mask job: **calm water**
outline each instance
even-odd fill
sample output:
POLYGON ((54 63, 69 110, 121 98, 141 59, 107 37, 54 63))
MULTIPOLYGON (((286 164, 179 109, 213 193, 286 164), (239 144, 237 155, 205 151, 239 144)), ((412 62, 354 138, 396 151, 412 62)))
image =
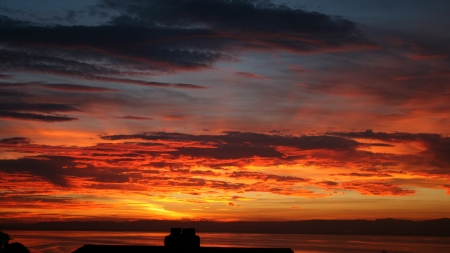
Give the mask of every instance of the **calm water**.
MULTIPOLYGON (((221 233, 197 233, 201 238, 201 246, 242 247, 288 247, 293 249, 297 253, 379 253, 384 249, 391 253, 450 253, 450 238, 446 237, 409 237, 375 236, 310 235, 274 234, 243 234, 221 233)), ((69 253, 85 244, 123 244, 146 245, 163 245, 164 236, 169 233, 142 232, 95 232, 67 231, 4 231, 14 239, 10 242, 19 241, 29 248, 32 253, 69 253)))

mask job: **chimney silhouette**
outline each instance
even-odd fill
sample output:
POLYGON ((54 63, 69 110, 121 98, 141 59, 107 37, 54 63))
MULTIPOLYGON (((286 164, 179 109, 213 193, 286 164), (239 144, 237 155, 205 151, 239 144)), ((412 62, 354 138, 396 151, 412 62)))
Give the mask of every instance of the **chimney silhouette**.
POLYGON ((171 228, 171 231, 170 235, 166 236, 164 240, 164 246, 170 248, 185 249, 196 249, 200 248, 200 237, 195 234, 195 229, 191 228, 187 228, 183 229, 179 228, 171 228))

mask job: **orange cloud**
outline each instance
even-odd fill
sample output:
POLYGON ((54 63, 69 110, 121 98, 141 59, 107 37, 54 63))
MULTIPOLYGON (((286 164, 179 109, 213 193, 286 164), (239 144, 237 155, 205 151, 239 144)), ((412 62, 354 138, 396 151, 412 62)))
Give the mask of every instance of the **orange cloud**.
MULTIPOLYGON (((0 159, 0 191, 9 211, 15 205, 25 210, 48 203, 48 210, 67 208, 68 213, 91 206, 96 210, 114 210, 122 198, 137 199, 144 197, 152 198, 152 203, 170 203, 181 209, 183 205, 205 205, 193 208, 198 212, 205 212, 216 203, 246 207, 241 201, 250 201, 251 205, 258 205, 262 194, 266 198, 327 199, 341 196, 342 191, 353 191, 365 196, 401 197, 414 195, 415 191, 402 186, 406 181, 410 185, 434 189, 443 182, 436 179, 437 174, 441 178, 450 177, 447 167, 447 138, 433 134, 390 133, 366 131, 362 132, 332 132, 318 136, 286 136, 233 132, 216 135, 192 135, 176 133, 151 133, 132 135, 115 135, 104 137, 105 141, 91 146, 57 146, 36 144, 32 140, 22 137, 0 139, 0 150, 24 155, 15 159, 0 159), (397 143, 417 142, 424 146, 418 151, 412 149, 411 153, 376 153, 356 149, 367 145, 372 140, 377 140, 371 144, 385 143, 394 148, 397 143), (24 187, 17 190, 17 183, 24 187), (78 196, 90 196, 77 200, 78 196)), ((135 206, 134 215, 141 215, 144 209, 135 206)), ((286 208, 297 206, 288 201, 286 208)))
POLYGON ((343 188, 341 189, 349 190, 353 190, 365 195, 389 196, 391 195, 401 196, 413 194, 416 192, 413 190, 403 189, 393 184, 386 183, 381 181, 382 182, 366 181, 351 181, 349 182, 343 182, 339 185, 343 188))
POLYGON ((446 188, 446 192, 449 196, 450 194, 450 185, 444 185, 442 186, 445 190, 446 188))

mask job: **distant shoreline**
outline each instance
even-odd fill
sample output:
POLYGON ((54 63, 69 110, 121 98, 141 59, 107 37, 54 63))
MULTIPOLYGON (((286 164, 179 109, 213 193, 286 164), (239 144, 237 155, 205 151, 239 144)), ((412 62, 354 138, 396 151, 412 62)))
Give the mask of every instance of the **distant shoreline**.
POLYGON ((118 232, 166 232, 169 227, 194 227, 198 232, 219 233, 248 233, 271 234, 309 234, 344 235, 375 235, 398 236, 450 236, 450 218, 442 218, 442 219, 418 221, 391 219, 381 219, 372 221, 368 220, 311 220, 279 222, 274 221, 266 222, 250 222, 246 221, 232 222, 198 221, 147 220, 129 221, 78 221, 56 222, 22 223, 0 223, 0 230, 21 230, 44 231, 96 231, 101 232, 105 231, 118 232))

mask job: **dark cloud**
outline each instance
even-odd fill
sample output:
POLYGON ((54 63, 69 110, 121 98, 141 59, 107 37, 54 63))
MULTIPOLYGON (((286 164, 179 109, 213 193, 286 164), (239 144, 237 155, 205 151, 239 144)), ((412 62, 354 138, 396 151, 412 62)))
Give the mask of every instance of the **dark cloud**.
MULTIPOLYGON (((50 155, 39 155, 41 156, 26 157, 13 160, 9 159, 0 160, 0 172, 12 174, 22 173, 36 176, 57 186, 70 187, 69 178, 76 179, 82 179, 89 182, 104 183, 126 183, 133 179, 138 180, 142 178, 141 173, 134 173, 132 168, 118 168, 114 166, 106 167, 97 167, 91 164, 95 160, 91 158, 50 155)), ((24 138, 1 139, 0 144, 10 144, 14 145, 23 144, 29 144, 28 140, 24 138)), ((107 163, 113 165, 121 159, 108 159, 102 163, 107 163)))
MULTIPOLYGON (((245 50, 268 50, 281 49, 300 53, 338 51, 375 47, 374 43, 364 37, 353 22, 342 18, 271 4, 265 1, 255 1, 239 0, 232 1, 218 0, 168 0, 128 1, 106 0, 90 10, 91 14, 113 11, 120 14, 113 18, 106 24, 95 26, 44 26, 0 16, 0 43, 3 47, 0 51, 0 71, 23 71, 72 76, 91 80, 128 75, 137 75, 154 72, 188 69, 208 68, 218 61, 228 61, 236 59, 236 53, 245 50)), ((166 84, 129 80, 141 85, 183 88, 199 88, 200 86, 189 84, 166 84)), ((65 20, 72 23, 80 12, 68 11, 65 20)))
POLYGON ((187 1, 181 0, 168 0, 129 1, 125 2, 114 0, 104 0, 99 6, 105 8, 109 8, 123 12, 122 16, 117 17, 112 23, 119 24, 128 23, 141 24, 147 26, 161 25, 161 26, 190 28, 199 27, 213 31, 225 39, 233 40, 248 48, 278 48, 301 52, 309 51, 338 50, 349 46, 366 47, 374 47, 373 43, 364 38, 357 29, 355 23, 342 18, 329 16, 315 12, 309 12, 298 9, 292 9, 283 5, 276 5, 266 1, 237 0, 233 1, 221 0, 191 0, 187 1))
POLYGON ((207 143, 213 142, 219 144, 238 145, 249 144, 262 147, 287 146, 305 150, 318 149, 354 150, 359 144, 358 142, 341 137, 327 136, 302 136, 298 137, 294 136, 289 136, 271 135, 254 133, 232 132, 226 132, 222 135, 195 135, 176 133, 154 132, 152 133, 146 133, 131 135, 121 135, 101 136, 102 139, 109 140, 123 140, 132 139, 155 140, 193 141, 197 141, 207 143))
POLYGON ((4 61, 0 66, 0 70, 14 70, 45 71, 68 75, 70 74, 82 77, 99 74, 118 74, 122 72, 115 67, 119 66, 132 67, 133 74, 140 70, 155 70, 162 71, 172 69, 189 69, 209 66, 219 59, 230 59, 225 54, 200 46, 185 47, 193 38, 206 36, 209 32, 196 29, 185 29, 135 26, 129 25, 104 25, 102 26, 59 26, 53 27, 31 26, 0 26, 0 32, 5 35, 0 38, 0 42, 14 46, 2 51, 4 61), (102 64, 86 64, 87 59, 108 61, 114 67, 106 67, 102 64), (23 51, 28 48, 34 50, 30 56, 30 50, 23 51))
MULTIPOLYGON (((31 24, 30 22, 15 20, 3 15, 0 15, 0 27, 16 27, 29 25, 31 24)), ((3 7, 0 8, 4 11, 10 9, 7 9, 3 7)), ((6 11, 6 12, 10 12, 8 11, 6 11)))
MULTIPOLYGON (((91 81, 108 82, 137 85, 149 87, 166 88, 199 89, 207 87, 199 85, 186 83, 169 83, 148 81, 126 78, 118 78, 113 76, 139 75, 157 70, 162 72, 170 69, 167 64, 157 60, 148 60, 138 52, 136 58, 125 56, 122 57, 116 53, 110 53, 113 55, 108 55, 102 47, 95 50, 87 46, 79 45, 72 45, 78 49, 67 48, 63 46, 48 46, 46 42, 41 45, 25 45, 19 46, 15 43, 13 48, 0 49, 0 71, 15 71, 36 72, 82 79, 91 81), (29 50, 21 49, 23 47, 29 50), (103 64, 107 62, 110 64, 103 64)), ((68 84, 26 83, 21 85, 43 85, 49 88, 72 90, 80 90, 84 87, 68 84)), ((94 91, 96 90, 90 89, 86 87, 83 91, 94 91)), ((19 86, 18 82, 10 85, 19 86)), ((124 44, 124 48, 128 47, 124 44)))
POLYGON ((195 170, 194 170, 190 172, 191 174, 196 175, 214 176, 219 176, 221 175, 210 170, 205 171, 195 170))
POLYGON ((80 111, 74 107, 70 105, 61 104, 39 103, 30 103, 4 102, 0 104, 0 118, 27 120, 47 122, 59 122, 76 120, 77 118, 54 114, 56 112, 65 112, 80 111), (45 115, 30 112, 46 113, 45 115))
POLYGON ((443 138, 438 141, 433 142, 429 143, 428 151, 432 156, 431 163, 436 166, 441 168, 446 169, 446 173, 450 174, 450 138, 443 138))
MULTIPOLYGON (((169 162, 151 162, 147 164, 144 164, 150 166, 151 166, 155 168, 169 168, 173 166, 177 166, 179 164, 174 162, 173 163, 169 162)), ((159 171, 154 171, 157 172, 159 173, 159 171)))
POLYGON ((76 18, 81 14, 84 12, 81 12, 77 11, 79 12, 72 10, 68 10, 65 17, 65 20, 70 23, 74 23, 76 22, 76 18))
MULTIPOLYGON (((37 177, 58 186, 70 186, 69 182, 82 183, 85 188, 149 191, 149 187, 155 191, 169 191, 175 186, 181 187, 181 192, 192 192, 192 188, 201 188, 231 190, 246 192, 268 192, 281 195, 293 195, 305 197, 324 197, 329 195, 298 188, 303 184, 314 186, 333 192, 340 190, 353 190, 365 195, 398 196, 413 194, 414 190, 404 189, 401 182, 395 179, 395 174, 401 174, 439 177, 443 179, 450 174, 447 166, 448 140, 442 137, 438 142, 430 142, 427 150, 419 153, 406 155, 396 154, 374 153, 358 150, 360 143, 343 137, 329 136, 284 136, 252 133, 226 132, 220 135, 194 135, 175 133, 156 132, 131 135, 100 136, 106 140, 117 140, 113 143, 102 143, 86 147, 38 145, 23 137, 8 138, 0 140, 0 146, 3 151, 34 154, 34 157, 25 157, 13 160, 0 160, 0 171, 11 177, 21 174, 37 177), (341 170, 336 174, 329 174, 330 178, 311 179, 292 174, 287 175, 247 170, 248 166, 268 166, 280 164, 288 165, 292 163, 307 169, 309 164, 323 168, 347 168, 347 172, 341 170), (132 142, 133 139, 146 140, 141 142, 132 142), (71 153, 71 157, 57 155, 71 153), (301 152, 304 157, 291 153, 301 152), (377 177, 388 177, 381 180, 377 177), (224 170, 220 166, 228 166, 224 170)), ((330 169, 330 173, 337 173, 330 169)))
MULTIPOLYGON (((21 91, 13 89, 0 89, 0 97, 7 98, 5 99, 10 99, 14 97, 15 99, 23 97, 29 97, 30 95, 21 91)), ((1 87, 1 83, 0 85, 1 87)))
POLYGON ((64 167, 69 166, 74 166, 77 164, 72 160, 74 158, 58 156, 60 157, 52 156, 40 156, 42 157, 24 158, 20 158, 16 160, 0 160, 0 171, 8 173, 25 173, 40 177, 58 186, 66 187, 70 186, 67 180, 64 176, 64 167))
POLYGON ((351 138, 359 138, 372 139, 390 142, 405 141, 414 141, 419 140, 424 141, 435 141, 440 139, 441 135, 437 134, 421 133, 410 133, 396 132, 392 133, 380 132, 375 132, 371 129, 361 132, 328 132, 328 134, 346 137, 351 138))
POLYGON ((252 145, 238 145, 232 144, 230 145, 219 145, 214 148, 197 148, 183 147, 176 149, 179 151, 173 153, 174 155, 181 156, 199 157, 203 158, 226 159, 235 159, 256 157, 266 157, 281 158, 283 154, 277 151, 271 147, 263 147, 252 145))
POLYGON ((415 193, 415 190, 410 190, 401 188, 396 185, 386 182, 354 181, 344 182, 339 185, 344 189, 357 191, 363 195, 372 195, 387 196, 394 195, 401 196, 413 194, 415 193))
POLYGON ((25 120, 38 121, 39 121, 51 123, 56 122, 61 122, 77 120, 77 118, 69 117, 65 116, 45 115, 29 113, 22 113, 7 111, 0 111, 0 118, 25 120))
MULTIPOLYGON (((349 172, 329 175, 339 177, 372 178, 386 177, 391 178, 398 174, 425 175, 423 176, 436 175, 443 177, 450 175, 448 154, 450 145, 448 138, 431 134, 392 133, 391 137, 387 132, 381 135, 380 140, 388 142, 385 146, 396 146, 399 141, 405 142, 409 139, 423 144, 424 150, 417 153, 405 155, 400 154, 378 153, 356 149, 366 147, 366 143, 361 143, 343 136, 285 136, 253 133, 227 132, 217 135, 196 135, 176 133, 155 132, 130 135, 122 135, 100 136, 105 140, 116 140, 128 141, 136 139, 148 141, 149 146, 132 142, 116 143, 117 147, 103 145, 103 152, 110 152, 115 149, 124 150, 132 150, 141 156, 151 156, 154 162, 140 165, 153 167, 175 169, 184 168, 186 173, 190 173, 188 169, 200 165, 220 170, 222 166, 242 168, 250 164, 278 165, 283 164, 302 164, 306 166, 316 166, 324 168, 333 167, 349 168, 349 172), (153 146, 159 142, 159 147, 153 146)), ((234 174, 236 176, 249 176, 271 179, 264 175, 234 174)), ((351 133, 341 133, 341 135, 360 136, 365 133, 357 134, 351 133)), ((297 179, 289 178, 283 178, 287 181, 297 179)))
MULTIPOLYGON (((121 71, 105 65, 96 64, 92 63, 100 60, 111 60, 111 59, 99 53, 73 49, 67 52, 59 48, 49 48, 42 45, 41 46, 35 45, 18 45, 14 47, 6 47, 0 48, 0 71, 18 71, 36 73, 41 73, 81 78, 84 79, 95 74, 112 75, 117 75, 121 74, 121 71), (83 62, 86 58, 91 59, 91 63, 83 62)), ((2 44, 1 37, 0 39, 0 44, 2 44)), ((2 43, 7 43, 6 41, 2 43)))
POLYGON ((99 87, 87 86, 83 85, 69 84, 43 84, 42 86, 47 88, 50 89, 65 91, 82 92, 116 92, 120 90, 107 88, 99 87))
POLYGON ((351 173, 347 173, 331 174, 331 176, 337 175, 342 176, 360 177, 392 177, 392 175, 380 173, 379 174, 367 173, 361 173, 353 172, 351 173))
POLYGON ((119 119, 136 120, 154 120, 154 118, 145 117, 129 115, 124 115, 126 116, 111 116, 109 117, 119 119))
POLYGON ((279 182, 296 182, 294 183, 301 182, 306 182, 310 181, 309 179, 296 177, 292 176, 283 176, 271 174, 266 174, 258 172, 240 171, 237 172, 232 172, 232 173, 228 175, 233 178, 244 178, 260 180, 266 181, 269 180, 273 180, 279 182))
POLYGON ((30 144, 31 142, 31 140, 27 138, 23 137, 14 137, 12 138, 8 138, 2 139, 0 140, 0 144, 8 144, 12 145, 25 144, 30 144))
MULTIPOLYGON (((218 135, 194 135, 177 133, 155 132, 130 135, 122 135, 100 136, 103 140, 114 140, 114 143, 101 143, 91 147, 87 147, 82 150, 75 149, 71 152, 84 152, 83 157, 94 160, 106 166, 143 167, 169 169, 173 172, 192 174, 190 169, 199 166, 226 171, 231 171, 229 167, 244 168, 249 165, 260 165, 269 166, 301 164, 305 166, 315 166, 323 168, 349 168, 347 172, 341 172, 329 176, 365 178, 395 177, 395 174, 405 174, 429 176, 436 175, 443 177, 450 175, 448 155, 449 139, 443 138, 433 142, 422 142, 425 150, 412 154, 394 154, 365 151, 357 148, 365 148, 366 144, 342 137, 330 136, 284 136, 252 133, 228 132, 218 135), (131 141, 136 139, 145 141, 139 142, 131 141)), ((244 175, 269 179, 290 181, 298 179, 288 177, 275 179, 265 175, 252 175, 248 174, 244 175)), ((20 152, 29 152, 36 153, 36 146, 31 151, 22 147, 20 152)), ((245 176, 239 174, 233 176, 245 176)))
POLYGON ((330 187, 334 187, 340 184, 338 182, 330 181, 319 181, 321 182, 317 182, 316 184, 322 186, 330 187))
POLYGON ((4 205, 7 202, 26 203, 31 203, 35 204, 40 203, 46 204, 44 203, 62 203, 66 204, 71 202, 73 201, 69 198, 65 197, 60 197, 48 195, 43 195, 38 193, 35 194, 37 195, 29 194, 0 194, 1 197, 0 200, 4 205))
POLYGON ((372 146, 387 147, 392 147, 395 145, 383 143, 363 143, 368 146, 372 146))
POLYGON ((61 104, 39 103, 16 103, 12 102, 14 103, 0 103, 0 110, 5 111, 25 111, 42 112, 46 113, 63 112, 80 111, 79 110, 70 105, 61 104))
POLYGON ((153 82, 145 81, 129 79, 113 78, 108 77, 90 76, 91 77, 86 77, 86 79, 97 81, 113 82, 117 83, 130 84, 145 86, 150 87, 173 88, 181 88, 194 89, 198 89, 207 88, 204 86, 192 84, 180 83, 173 83, 153 82))
MULTIPOLYGON (((428 158, 428 161, 433 165, 445 169, 445 173, 450 173, 450 137, 444 137, 438 134, 420 133, 412 133, 396 132, 392 133, 380 132, 374 132, 371 130, 367 130, 362 132, 330 132, 329 134, 350 138, 359 138, 379 140, 393 143, 398 142, 406 142, 417 141, 423 143, 428 149, 421 154, 428 158)), ((442 169, 435 172, 438 173, 443 173, 442 169)))
MULTIPOLYGON (((103 183, 125 183, 129 182, 131 177, 125 174, 115 173, 97 173, 93 172, 95 173, 91 173, 91 175, 94 174, 99 174, 94 177, 91 177, 91 181, 103 183)), ((136 175, 133 177, 137 177, 136 175)))
MULTIPOLYGON (((0 84, 0 88, 6 88, 10 89, 14 88, 33 87, 43 87, 48 89, 55 90, 75 92, 116 92, 121 90, 119 90, 107 88, 90 86, 77 84, 66 84, 39 82, 25 82, 21 83, 9 82, 3 82, 1 83, 0 84)), ((7 91, 5 92, 11 91, 6 89, 7 90, 0 90, 0 92, 3 91, 7 91)))
MULTIPOLYGON (((122 135, 100 136, 105 140, 126 140, 141 139, 153 142, 169 142, 166 146, 164 152, 173 159, 187 157, 203 159, 202 164, 211 167, 229 166, 234 166, 241 167, 247 164, 255 162, 259 159, 266 159, 265 164, 269 163, 273 165, 282 164, 288 164, 299 158, 305 159, 304 155, 293 152, 284 154, 283 147, 295 148, 299 152, 307 150, 320 150, 325 149, 331 152, 340 151, 351 151, 358 147, 359 143, 355 141, 339 137, 325 136, 303 136, 299 137, 291 136, 282 136, 252 133, 230 132, 226 132, 221 135, 195 135, 176 133, 156 132, 154 133, 146 133, 131 135, 122 135), (180 146, 169 143, 190 143, 180 146)), ((162 150, 155 150, 153 151, 138 151, 150 155, 159 155, 162 150)))
POLYGON ((23 82, 19 83, 11 82, 0 82, 0 88, 4 89, 5 88, 23 88, 29 86, 35 85, 39 85, 42 83, 34 82, 23 82))

